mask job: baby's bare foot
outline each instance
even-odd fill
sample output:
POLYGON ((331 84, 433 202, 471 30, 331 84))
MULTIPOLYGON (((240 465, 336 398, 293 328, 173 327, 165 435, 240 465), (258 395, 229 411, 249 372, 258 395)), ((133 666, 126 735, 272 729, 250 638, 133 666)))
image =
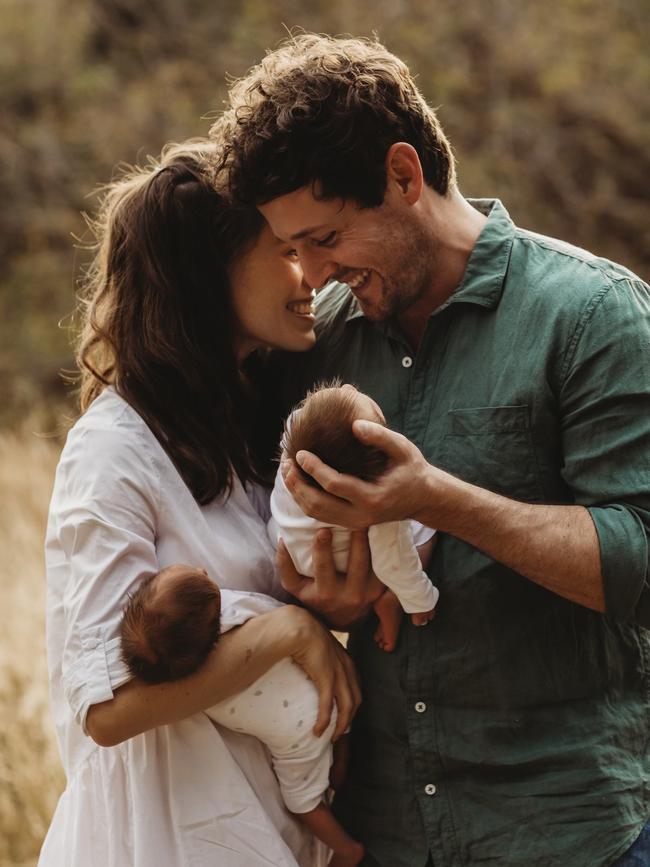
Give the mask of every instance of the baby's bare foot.
POLYGON ((379 625, 374 636, 374 640, 383 651, 390 652, 395 648, 403 615, 403 611, 398 599, 393 592, 387 589, 376 601, 373 606, 375 612, 379 620, 379 625))
POLYGON ((352 846, 344 853, 334 853, 329 863, 329 867, 356 867, 360 864, 364 857, 365 853, 364 847, 360 843, 354 842, 352 846))
POLYGON ((411 622, 416 626, 424 626, 428 624, 433 618, 435 613, 435 608, 427 612, 417 613, 411 615, 411 622))

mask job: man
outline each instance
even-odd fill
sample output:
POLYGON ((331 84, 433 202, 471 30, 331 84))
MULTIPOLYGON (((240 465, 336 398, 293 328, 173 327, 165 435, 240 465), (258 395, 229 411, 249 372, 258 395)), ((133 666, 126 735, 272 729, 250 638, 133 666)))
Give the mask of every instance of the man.
MULTIPOLYGON (((413 517, 441 532, 430 573, 440 590, 439 614, 426 629, 404 624, 395 654, 383 654, 372 641, 373 624, 367 620, 351 632, 350 648, 360 672, 365 697, 354 727, 350 775, 336 802, 338 815, 369 852, 364 864, 385 867, 454 867, 473 864, 579 867, 650 864, 649 830, 642 831, 650 815, 650 731, 650 591, 648 587, 648 535, 650 528, 650 298, 648 287, 628 270, 575 248, 515 227, 499 200, 464 200, 457 187, 451 147, 404 65, 378 43, 305 36, 288 41, 232 88, 231 109, 217 125, 234 197, 257 205, 280 240, 293 242, 308 282, 316 288, 337 280, 316 299, 318 346, 287 365, 292 400, 317 379, 339 375, 376 399, 395 433, 368 423, 355 423, 356 435, 383 448, 391 458, 389 472, 373 485, 338 474, 307 453, 298 459, 325 489, 317 492, 288 471, 287 483, 305 510, 324 521, 360 529, 379 522, 413 517)), ((303 580, 282 557, 286 587, 338 626, 364 613, 362 543, 358 543, 347 581, 333 573, 326 530, 314 552, 320 569, 316 581, 303 580)))

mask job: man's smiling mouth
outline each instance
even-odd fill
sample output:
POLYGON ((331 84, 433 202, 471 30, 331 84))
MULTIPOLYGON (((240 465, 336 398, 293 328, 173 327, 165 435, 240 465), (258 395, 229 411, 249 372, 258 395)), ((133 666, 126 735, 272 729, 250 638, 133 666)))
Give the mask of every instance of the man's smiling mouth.
POLYGON ((359 271, 352 277, 344 280, 353 292, 358 292, 365 286, 369 279, 371 274, 371 269, 366 269, 359 271))

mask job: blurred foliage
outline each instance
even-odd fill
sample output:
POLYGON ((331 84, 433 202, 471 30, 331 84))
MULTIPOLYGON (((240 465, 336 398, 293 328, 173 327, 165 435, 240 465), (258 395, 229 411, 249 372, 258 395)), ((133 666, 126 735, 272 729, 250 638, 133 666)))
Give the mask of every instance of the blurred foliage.
POLYGON ((285 27, 359 36, 375 34, 411 65, 428 100, 436 106, 457 153, 461 188, 466 195, 502 197, 518 224, 571 241, 628 265, 647 279, 650 275, 650 53, 650 4, 645 0, 564 0, 546 5, 532 0, 291 0, 63 0, 0 0, 0 330, 0 423, 10 422, 44 402, 51 405, 64 394, 59 370, 71 368, 70 331, 76 281, 85 254, 74 249, 72 237, 84 235, 81 211, 93 209, 92 193, 119 161, 133 162, 158 152, 164 142, 204 133, 224 102, 225 74, 240 75, 286 34, 285 27))

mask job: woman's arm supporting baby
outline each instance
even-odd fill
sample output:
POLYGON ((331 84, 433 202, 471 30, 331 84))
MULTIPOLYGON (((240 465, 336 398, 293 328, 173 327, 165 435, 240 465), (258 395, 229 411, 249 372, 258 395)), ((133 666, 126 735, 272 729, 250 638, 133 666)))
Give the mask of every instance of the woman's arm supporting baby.
POLYGON ((360 691, 353 665, 340 646, 314 617, 297 606, 287 605, 262 615, 229 633, 212 649, 199 670, 181 680, 150 685, 137 678, 116 689, 113 699, 90 706, 86 721, 86 732, 101 746, 113 746, 157 726, 175 723, 239 692, 251 684, 280 659, 291 657, 300 665, 318 689, 320 698, 319 713, 315 731, 321 734, 328 726, 335 700, 338 714, 334 737, 340 736, 349 724, 360 702, 360 691))
MULTIPOLYGON (((353 867, 363 858, 364 848, 350 837, 332 814, 325 798, 329 785, 332 747, 330 739, 337 729, 336 714, 331 720, 322 738, 313 733, 319 714, 318 694, 313 683, 289 658, 283 658, 241 691, 204 710, 213 721, 232 730, 257 737, 269 750, 285 804, 292 813, 334 852, 333 865, 353 867)), ((215 645, 221 643, 233 629, 247 622, 258 622, 263 615, 287 607, 266 595, 219 589, 204 569, 174 564, 144 581, 130 598, 121 623, 121 641, 124 660, 131 673, 151 683, 159 684, 189 676, 200 667, 215 645)))

